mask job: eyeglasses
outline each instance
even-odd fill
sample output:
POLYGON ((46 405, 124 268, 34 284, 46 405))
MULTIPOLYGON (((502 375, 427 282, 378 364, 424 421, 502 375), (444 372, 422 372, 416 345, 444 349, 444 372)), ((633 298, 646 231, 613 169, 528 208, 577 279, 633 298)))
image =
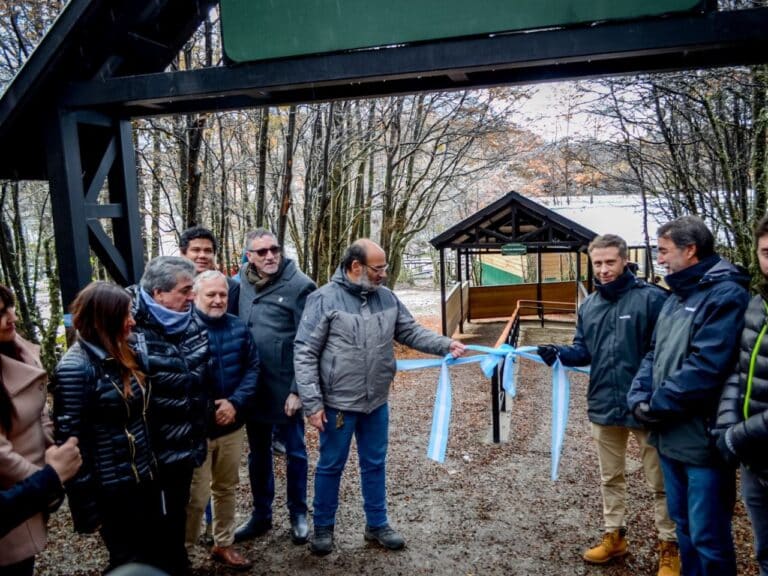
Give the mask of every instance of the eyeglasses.
POLYGON ((278 245, 274 245, 267 248, 253 249, 248 249, 247 252, 250 253, 255 253, 258 257, 263 257, 269 252, 274 255, 278 254, 282 251, 282 247, 278 245))
POLYGON ((387 264, 382 265, 378 266, 372 266, 365 264, 365 266, 374 272, 378 274, 382 274, 387 272, 389 265, 387 264))

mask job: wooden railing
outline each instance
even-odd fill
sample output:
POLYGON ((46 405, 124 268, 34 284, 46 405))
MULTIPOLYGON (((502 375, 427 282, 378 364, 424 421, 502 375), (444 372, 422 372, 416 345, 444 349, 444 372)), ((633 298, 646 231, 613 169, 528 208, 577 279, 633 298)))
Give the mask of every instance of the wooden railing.
MULTIPOLYGON (((554 302, 527 300, 519 300, 514 310, 494 346, 498 348, 505 343, 517 348, 519 338, 521 321, 530 319, 532 317, 540 321, 543 328, 545 320, 549 321, 573 323, 575 319, 576 306, 569 302, 554 302), (546 314, 557 315, 546 318, 546 314)), ((492 437, 493 443, 500 443, 501 439, 500 420, 501 413, 506 411, 506 394, 501 385, 505 359, 502 359, 497 365, 491 380, 492 426, 492 437)))

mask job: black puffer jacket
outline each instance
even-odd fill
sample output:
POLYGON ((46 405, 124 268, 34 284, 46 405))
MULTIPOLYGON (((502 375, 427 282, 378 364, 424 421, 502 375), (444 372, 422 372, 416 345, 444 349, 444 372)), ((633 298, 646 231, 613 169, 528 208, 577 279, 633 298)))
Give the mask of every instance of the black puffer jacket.
POLYGON ((134 378, 131 383, 131 397, 125 397, 118 365, 98 346, 81 340, 72 345, 55 369, 54 416, 56 440, 61 443, 71 436, 78 437, 83 463, 78 474, 65 485, 76 532, 92 532, 100 525, 99 502, 112 496, 122 487, 151 480, 154 472, 154 459, 150 448, 148 425, 145 417, 149 394, 134 378))
POLYGON ((193 312, 185 330, 177 334, 167 334, 162 324, 156 320, 140 297, 139 288, 134 286, 128 289, 134 294, 132 313, 136 323, 134 331, 144 336, 147 353, 145 372, 148 378, 151 390, 149 419, 152 445, 158 463, 162 465, 181 464, 197 467, 204 462, 207 449, 206 438, 208 417, 213 405, 205 380, 209 362, 209 352, 207 331, 202 321, 193 312))
POLYGON ((728 380, 722 394, 718 412, 717 429, 723 431, 730 428, 729 437, 731 445, 740 461, 762 475, 768 475, 768 452, 765 448, 768 444, 768 333, 768 319, 767 304, 763 296, 759 295, 752 299, 745 314, 745 324, 741 335, 737 370, 728 380), (754 350, 756 355, 751 385, 748 384, 751 359, 754 350))

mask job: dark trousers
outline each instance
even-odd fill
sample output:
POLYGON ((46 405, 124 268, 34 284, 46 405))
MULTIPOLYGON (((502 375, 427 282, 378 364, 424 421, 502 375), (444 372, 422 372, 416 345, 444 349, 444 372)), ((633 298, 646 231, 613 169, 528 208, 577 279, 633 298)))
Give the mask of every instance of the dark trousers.
POLYGON ((742 497, 752 524, 755 543, 755 552, 761 576, 768 576, 768 479, 763 479, 748 468, 741 466, 741 479, 742 497))
POLYGON ((31 557, 14 564, 4 566, 0 566, 0 576, 32 576, 34 572, 34 563, 35 559, 34 556, 31 557))
POLYGON ((157 540, 155 559, 150 563, 160 568, 173 576, 185 574, 188 569, 189 562, 185 545, 186 521, 186 508, 189 501, 193 467, 189 464, 159 464, 158 469, 158 480, 157 484, 159 499, 157 510, 158 514, 155 531, 157 540))
POLYGON ((689 465, 660 455, 665 483, 669 513, 676 526, 681 562, 681 573, 685 576, 736 576, 736 561, 731 526, 735 495, 735 473, 733 469, 689 465))
POLYGON ((305 442, 305 429, 303 417, 292 417, 287 423, 276 425, 252 421, 246 424, 249 447, 248 466, 253 502, 253 518, 259 520, 272 519, 272 506, 275 492, 273 466, 272 436, 274 426, 277 438, 285 443, 286 451, 287 507, 291 515, 308 513, 306 499, 307 487, 308 461, 305 442))
POLYGON ((154 480, 140 484, 133 484, 102 494, 99 505, 102 522, 100 533, 109 552, 109 564, 107 571, 132 562, 152 563, 156 555, 152 553, 157 543, 162 541, 162 537, 153 530, 158 508, 158 497, 157 489, 154 480))

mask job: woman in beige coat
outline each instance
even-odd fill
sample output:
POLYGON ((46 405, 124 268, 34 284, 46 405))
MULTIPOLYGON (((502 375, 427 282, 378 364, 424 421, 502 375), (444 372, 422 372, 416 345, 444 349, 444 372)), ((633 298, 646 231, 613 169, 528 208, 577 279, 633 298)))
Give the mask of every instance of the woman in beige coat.
MULTIPOLYGON (((46 401, 46 389, 47 377, 39 359, 39 348, 20 337, 15 330, 15 303, 13 293, 0 284, 0 420, 0 489, 7 489, 44 467, 44 454, 46 447, 52 443, 52 426, 47 414, 46 401)), ((34 568, 34 556, 44 548, 47 538, 44 514, 40 513, 29 519, 0 539, 0 576, 32 575, 34 568)))

